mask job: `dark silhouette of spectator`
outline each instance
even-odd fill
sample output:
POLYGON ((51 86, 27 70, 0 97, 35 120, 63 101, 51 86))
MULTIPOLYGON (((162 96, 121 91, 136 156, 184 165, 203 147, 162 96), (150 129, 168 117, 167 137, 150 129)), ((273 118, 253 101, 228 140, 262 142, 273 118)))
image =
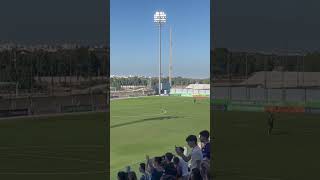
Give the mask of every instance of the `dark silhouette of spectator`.
POLYGON ((211 177, 210 168, 210 161, 208 160, 203 160, 200 165, 200 173, 202 177, 203 180, 213 180, 213 177, 211 177))
POLYGON ((134 171, 130 171, 128 174, 128 180, 137 180, 137 177, 135 172, 134 171))
POLYGON ((166 163, 164 167, 164 174, 167 175, 171 175, 175 177, 177 176, 177 171, 173 163, 174 162, 168 162, 170 163, 166 163))
POLYGON ((191 170, 195 168, 200 168, 200 164, 203 158, 202 152, 200 148, 197 143, 197 137, 194 135, 190 135, 186 138, 186 142, 187 142, 189 147, 193 149, 192 150, 190 154, 186 156, 183 153, 180 148, 176 148, 176 151, 179 156, 186 162, 192 161, 191 162, 190 170, 191 170))
POLYGON ((146 164, 144 163, 140 163, 140 165, 139 170, 142 175, 141 174, 140 180, 149 180, 150 176, 149 175, 146 171, 146 164))
POLYGON ((123 171, 119 171, 121 172, 118 172, 118 177, 117 175, 118 179, 119 180, 128 180, 128 174, 123 171))
POLYGON ((165 162, 168 163, 172 162, 174 155, 171 153, 169 152, 165 154, 165 162))
POLYGON ((210 136, 209 131, 205 130, 204 130, 200 132, 199 135, 200 142, 202 143, 202 147, 201 150, 202 148, 203 159, 210 159, 210 136))
POLYGON ((182 179, 182 168, 180 164, 180 159, 178 157, 174 157, 173 162, 177 172, 177 179, 180 180, 182 179))
POLYGON ((189 180, 203 180, 199 169, 197 168, 193 168, 195 169, 192 169, 189 180))
POLYGON ((162 165, 162 157, 156 157, 153 159, 153 163, 152 161, 149 157, 149 156, 146 157, 147 161, 147 170, 151 175, 151 180, 160 180, 161 176, 163 175, 164 169, 162 165))

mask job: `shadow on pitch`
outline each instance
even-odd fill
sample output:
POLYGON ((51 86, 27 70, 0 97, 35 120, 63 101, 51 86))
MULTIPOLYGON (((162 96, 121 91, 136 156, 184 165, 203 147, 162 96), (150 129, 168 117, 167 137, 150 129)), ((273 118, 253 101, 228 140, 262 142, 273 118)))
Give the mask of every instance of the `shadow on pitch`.
POLYGON ((110 126, 110 128, 114 128, 121 127, 134 124, 141 123, 149 121, 154 121, 169 120, 179 118, 178 116, 164 116, 160 117, 148 118, 143 119, 130 122, 122 123, 110 126))

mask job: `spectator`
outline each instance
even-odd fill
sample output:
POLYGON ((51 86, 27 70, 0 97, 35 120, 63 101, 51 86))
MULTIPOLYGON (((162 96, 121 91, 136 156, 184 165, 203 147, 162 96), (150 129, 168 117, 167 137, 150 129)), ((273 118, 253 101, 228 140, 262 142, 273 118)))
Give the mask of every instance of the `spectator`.
POLYGON ((195 135, 191 135, 186 138, 186 142, 187 142, 189 147, 193 149, 192 150, 190 154, 186 156, 183 153, 180 148, 176 148, 176 151, 179 156, 186 162, 192 161, 191 162, 190 169, 192 172, 192 169, 196 168, 200 168, 200 162, 202 161, 203 157, 202 152, 200 148, 197 144, 197 138, 195 135))
POLYGON ((189 180, 203 180, 199 169, 197 168, 193 168, 195 169, 192 169, 189 180))
POLYGON ((210 142, 209 138, 210 136, 209 131, 205 130, 203 132, 202 130, 199 134, 199 138, 201 143, 202 143, 202 148, 201 146, 203 157, 203 159, 210 159, 210 142))
MULTIPOLYGON (((179 163, 178 166, 181 167, 181 179, 183 180, 187 180, 188 178, 188 163, 181 158, 175 157, 178 159, 174 160, 174 162, 178 162, 179 163)), ((178 147, 181 152, 184 153, 184 148, 180 147, 178 147)))
POLYGON ((211 174, 210 171, 210 161, 208 160, 203 160, 200 165, 200 173, 202 177, 203 180, 212 180, 211 174))
POLYGON ((177 172, 177 178, 178 180, 182 180, 182 167, 180 165, 180 159, 178 157, 174 157, 173 162, 177 172))
POLYGON ((140 178, 140 180, 149 180, 149 175, 146 171, 146 164, 145 163, 141 163, 139 169, 139 170, 142 175, 140 178))
POLYGON ((171 162, 167 163, 166 162, 164 169, 164 174, 166 175, 170 175, 176 177, 177 175, 177 171, 173 163, 171 162))
POLYGON ((172 160, 174 156, 172 153, 169 152, 165 154, 165 163, 169 163, 173 161, 172 160))
POLYGON ((119 171, 121 172, 118 172, 118 177, 117 175, 118 179, 119 180, 128 180, 128 174, 123 171, 119 171))
POLYGON ((128 180, 137 180, 137 177, 135 172, 134 171, 130 171, 128 174, 128 180))
POLYGON ((151 180, 160 180, 160 179, 163 174, 164 170, 162 166, 162 157, 156 157, 153 159, 153 163, 150 159, 148 155, 147 157, 147 169, 148 171, 151 175, 151 180))

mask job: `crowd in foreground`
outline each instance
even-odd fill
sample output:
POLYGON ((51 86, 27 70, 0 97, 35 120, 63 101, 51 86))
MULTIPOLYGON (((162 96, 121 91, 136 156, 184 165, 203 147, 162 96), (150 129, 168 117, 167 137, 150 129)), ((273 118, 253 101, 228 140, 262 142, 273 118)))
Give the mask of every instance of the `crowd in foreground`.
MULTIPOLYGON (((194 135, 189 135, 186 139, 186 141, 191 150, 187 153, 187 148, 181 147, 175 147, 175 155, 170 152, 165 153, 165 155, 152 158, 150 158, 147 154, 146 159, 146 163, 140 163, 139 168, 141 175, 139 178, 139 180, 212 180, 214 178, 210 172, 210 135, 209 131, 205 130, 199 133, 199 138, 200 142, 198 144, 198 138, 194 135)), ((129 168, 131 167, 127 167, 127 170, 118 172, 118 180, 138 180, 138 178, 136 173, 129 168)))

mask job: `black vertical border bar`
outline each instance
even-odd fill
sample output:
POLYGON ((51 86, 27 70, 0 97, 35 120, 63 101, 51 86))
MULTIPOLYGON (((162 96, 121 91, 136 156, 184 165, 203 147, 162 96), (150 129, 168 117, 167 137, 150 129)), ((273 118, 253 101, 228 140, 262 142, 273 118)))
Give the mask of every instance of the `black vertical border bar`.
POLYGON ((105 163, 106 179, 110 179, 110 0, 105 0, 106 2, 106 17, 105 21, 106 29, 105 33, 106 33, 105 39, 104 56, 104 64, 103 62, 104 70, 104 74, 106 77, 106 85, 107 85, 105 101, 105 116, 104 123, 105 127, 104 130, 105 138, 104 142, 105 152, 105 163))
POLYGON ((211 152, 210 158, 211 157, 210 163, 211 177, 212 179, 214 175, 214 157, 214 148, 216 148, 214 145, 214 137, 215 139, 214 132, 214 122, 213 103, 214 105, 213 98, 214 97, 213 90, 213 79, 214 75, 213 68, 213 61, 215 60, 214 51, 214 43, 215 45, 214 38, 215 40, 214 27, 214 0, 210 0, 210 129, 211 139, 210 137, 212 143, 210 143, 211 147, 210 146, 211 152))

